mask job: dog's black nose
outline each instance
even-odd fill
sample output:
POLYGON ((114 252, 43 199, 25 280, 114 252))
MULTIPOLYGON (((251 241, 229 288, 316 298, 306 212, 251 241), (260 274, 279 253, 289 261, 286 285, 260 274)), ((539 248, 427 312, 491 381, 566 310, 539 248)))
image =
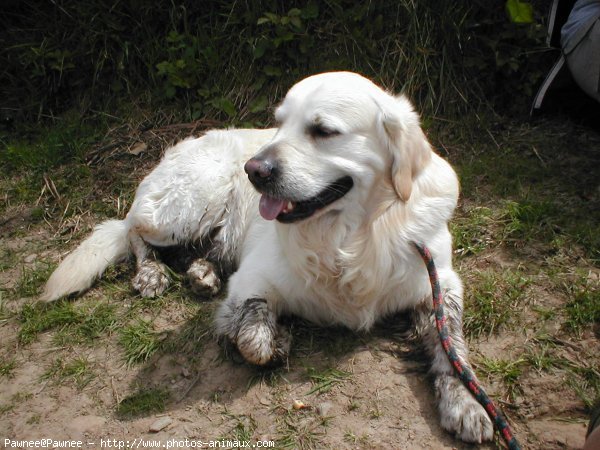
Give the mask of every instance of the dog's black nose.
POLYGON ((260 185, 272 180, 277 171, 277 161, 269 157, 265 158, 260 158, 254 157, 247 161, 244 167, 244 169, 252 183, 256 185, 260 185))

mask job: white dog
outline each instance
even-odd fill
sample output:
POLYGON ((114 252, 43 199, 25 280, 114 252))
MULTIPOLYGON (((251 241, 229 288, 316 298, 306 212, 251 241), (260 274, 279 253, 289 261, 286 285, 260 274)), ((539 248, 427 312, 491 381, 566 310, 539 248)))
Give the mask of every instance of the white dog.
POLYGON ((142 181, 126 219, 106 221, 60 264, 49 280, 41 299, 48 301, 89 288, 108 266, 134 253, 138 269, 132 285, 144 296, 160 295, 168 285, 167 271, 154 254, 154 248, 193 243, 204 257, 189 261, 188 277, 195 291, 218 292, 221 275, 237 267, 229 281, 228 295, 216 314, 217 334, 233 343, 248 362, 263 365, 285 358, 289 349, 289 336, 276 320, 280 315, 293 314, 321 324, 340 324, 356 330, 368 330, 378 319, 398 311, 413 310, 431 356, 442 426, 469 443, 492 439, 493 427, 486 413, 456 377, 438 339, 432 318, 431 289, 427 271, 412 242, 426 244, 434 257, 444 292, 450 332, 458 352, 466 362, 467 350, 462 334, 462 284, 452 268, 451 236, 447 224, 457 204, 458 180, 449 164, 433 152, 420 127, 418 118, 407 98, 391 96, 366 79, 354 73, 334 72, 308 77, 292 87, 275 113, 279 129, 211 131, 201 138, 186 140, 168 150, 160 164, 142 181))

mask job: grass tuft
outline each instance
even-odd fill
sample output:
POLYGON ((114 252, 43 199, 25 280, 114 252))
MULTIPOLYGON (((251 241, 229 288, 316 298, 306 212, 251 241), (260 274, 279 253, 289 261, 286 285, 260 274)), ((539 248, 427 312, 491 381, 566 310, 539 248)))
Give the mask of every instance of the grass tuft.
POLYGON ((585 327, 594 324, 600 323, 600 287, 597 282, 593 283, 585 277, 581 277, 573 283, 565 285, 565 289, 569 295, 570 299, 565 307, 566 316, 565 327, 568 331, 572 332, 579 336, 585 327))
POLYGON ((472 288, 467 291, 465 302, 464 329, 467 336, 475 337, 484 334, 492 334, 509 325, 516 325, 519 314, 519 308, 525 300, 525 289, 532 281, 519 271, 508 270, 502 273, 498 273, 492 270, 476 273, 476 278, 470 282, 472 288))
POLYGON ((450 223, 450 227, 453 238, 453 244, 455 253, 461 256, 476 255, 486 249, 493 241, 489 231, 490 225, 493 220, 493 210, 487 207, 477 207, 467 211, 461 216, 456 218, 450 223))
POLYGON ((91 345, 105 332, 112 330, 118 322, 116 314, 116 306, 106 303, 95 304, 90 307, 82 308, 77 310, 78 316, 78 320, 59 330, 54 337, 54 342, 58 345, 64 346, 69 345, 84 344, 91 345))
POLYGON ((565 364, 564 360, 554 355, 552 347, 547 344, 539 344, 536 346, 531 346, 528 350, 526 357, 527 363, 538 372, 547 372, 555 368, 563 367, 565 364))
POLYGON ((278 436, 276 440, 276 446, 279 448, 290 448, 304 450, 319 448, 324 447, 321 439, 324 435, 321 422, 313 420, 302 420, 304 415, 298 414, 288 414, 279 420, 278 429, 278 436))
POLYGON ((55 303, 47 304, 36 303, 24 305, 19 315, 19 319, 22 325, 18 335, 19 341, 23 344, 31 343, 41 333, 53 329, 58 329, 54 338, 57 345, 92 344, 101 334, 115 326, 117 322, 116 306, 105 303, 96 304, 91 307, 77 307, 74 303, 63 300, 55 303))
POLYGON ((600 401, 600 371, 595 367, 590 367, 574 366, 569 372, 567 379, 567 382, 584 404, 588 411, 591 411, 600 401))
POLYGON ((507 390, 508 395, 513 396, 516 392, 520 390, 519 379, 523 372, 523 366, 527 361, 522 358, 515 360, 507 360, 482 357, 482 358, 477 361, 477 368, 489 378, 498 379, 503 383, 507 390))
POLYGON ((507 200, 503 202, 503 218, 504 222, 503 239, 511 239, 528 240, 533 237, 542 238, 550 242, 554 236, 554 224, 558 209, 556 205, 550 201, 522 199, 520 202, 507 200))
POLYGON ((40 333, 51 329, 64 327, 76 323, 80 320, 80 316, 71 303, 65 300, 50 304, 41 304, 37 303, 24 305, 19 315, 19 319, 22 324, 18 334, 19 341, 23 344, 27 344, 33 342, 40 333))
POLYGON ((18 298, 26 297, 27 298, 35 297, 39 294, 42 287, 49 277, 55 266, 48 264, 39 264, 32 268, 28 268, 24 267, 22 275, 14 289, 14 295, 18 298))
POLYGON ((11 378, 14 370, 16 367, 16 363, 14 359, 6 359, 2 358, 1 360, 0 358, 0 377, 2 377, 11 378))
POLYGON ((150 388, 148 389, 142 389, 135 393, 123 399, 119 404, 117 408, 117 415, 121 418, 132 418, 142 416, 146 416, 154 413, 163 412, 165 409, 166 403, 169 398, 169 394, 166 390, 155 388, 150 388))
POLYGON ((119 342, 123 349, 126 362, 128 366, 146 361, 158 350, 161 348, 164 338, 161 334, 153 331, 153 323, 142 320, 138 321, 123 328, 120 333, 119 342))
POLYGON ((89 361, 85 358, 79 357, 68 361, 66 361, 61 358, 56 359, 42 376, 42 379, 52 379, 58 382, 62 382, 67 381, 72 382, 76 385, 78 389, 82 389, 95 377, 89 361))
POLYGON ((314 384, 313 388, 306 393, 306 395, 315 394, 322 394, 329 391, 334 386, 341 383, 351 376, 351 373, 334 368, 330 368, 320 371, 312 367, 308 367, 306 373, 309 379, 314 384))
POLYGON ((184 352, 192 357, 200 354, 206 343, 212 339, 212 320, 215 304, 203 303, 198 306, 194 305, 195 313, 190 319, 186 321, 181 330, 176 333, 170 333, 164 340, 162 345, 164 350, 170 352, 184 352))

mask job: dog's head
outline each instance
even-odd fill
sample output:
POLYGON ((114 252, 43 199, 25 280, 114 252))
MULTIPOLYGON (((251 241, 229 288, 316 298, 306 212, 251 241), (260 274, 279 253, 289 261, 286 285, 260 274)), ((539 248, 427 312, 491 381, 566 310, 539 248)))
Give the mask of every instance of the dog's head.
POLYGON ((362 76, 347 72, 332 72, 312 76, 301 81, 292 87, 274 114, 280 128, 273 139, 245 164, 244 168, 251 182, 262 195, 260 202, 260 213, 266 219, 289 223, 305 219, 326 211, 341 211, 348 203, 365 202, 372 186, 379 181, 390 181, 399 199, 405 202, 411 197, 413 179, 431 158, 431 149, 419 125, 419 119, 407 98, 391 96, 362 76))

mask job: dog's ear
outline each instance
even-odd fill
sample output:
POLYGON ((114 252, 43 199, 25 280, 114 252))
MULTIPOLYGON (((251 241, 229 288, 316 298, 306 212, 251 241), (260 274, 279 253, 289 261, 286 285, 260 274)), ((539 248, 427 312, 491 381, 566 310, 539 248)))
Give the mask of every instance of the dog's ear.
POLYGON ((395 98, 391 97, 383 104, 379 103, 381 109, 379 122, 381 138, 391 153, 392 157, 391 175, 394 188, 401 200, 408 201, 412 191, 413 180, 427 164, 431 158, 431 147, 420 126, 418 114, 414 111, 410 102, 403 95, 395 98))

